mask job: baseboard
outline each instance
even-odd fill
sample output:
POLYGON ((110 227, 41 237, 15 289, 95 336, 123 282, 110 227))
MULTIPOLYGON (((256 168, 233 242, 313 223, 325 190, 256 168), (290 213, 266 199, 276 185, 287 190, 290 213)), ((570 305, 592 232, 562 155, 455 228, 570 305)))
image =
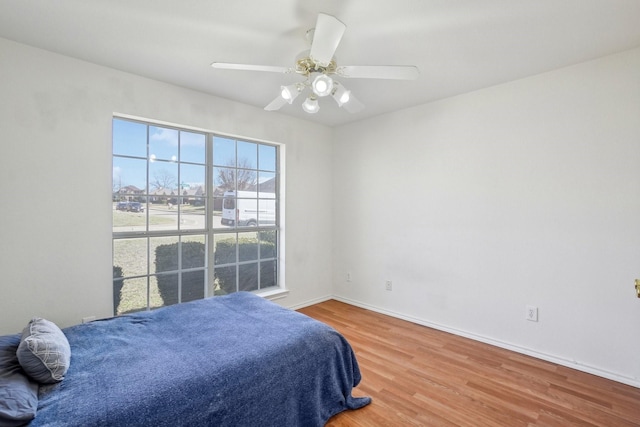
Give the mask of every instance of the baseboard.
POLYGON ((321 297, 310 300, 300 303, 293 305, 287 305, 287 308, 289 308, 293 310, 296 310, 307 307, 312 305, 321 303, 327 301, 331 299, 337 299, 335 296, 331 295, 328 295, 321 297))
POLYGON ((533 357, 563 366, 581 371, 638 388, 640 388, 640 381, 634 378, 621 375, 557 356, 540 352, 483 336, 431 322, 418 318, 391 311, 357 301, 334 295, 319 302, 325 301, 328 299, 334 299, 341 302, 362 308, 431 328, 491 345, 533 357))

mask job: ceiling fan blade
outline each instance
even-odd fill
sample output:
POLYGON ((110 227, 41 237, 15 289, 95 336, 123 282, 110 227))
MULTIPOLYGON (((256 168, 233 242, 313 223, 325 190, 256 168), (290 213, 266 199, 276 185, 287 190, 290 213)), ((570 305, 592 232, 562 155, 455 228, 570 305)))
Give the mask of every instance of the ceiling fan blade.
POLYGON ((417 79, 419 75, 419 71, 417 67, 413 66, 339 66, 336 72, 340 76, 348 78, 361 78, 384 79, 411 80, 417 79))
POLYGON ((261 71, 283 73, 287 73, 292 71, 291 68, 278 66, 254 65, 245 64, 225 63, 219 62, 215 62, 210 65, 214 68, 221 69, 241 70, 248 71, 261 71))
POLYGON ((319 13, 314 31, 310 54, 311 59, 321 66, 325 66, 329 65, 346 29, 346 25, 331 15, 319 13))
POLYGON ((361 102, 352 95, 350 95, 350 98, 348 102, 343 104, 342 107, 350 113, 356 113, 361 111, 366 107, 361 102))
POLYGON ((265 105, 264 110, 269 111, 273 111, 278 110, 288 102, 286 100, 281 97, 283 96, 278 95, 273 101, 266 106, 265 105))

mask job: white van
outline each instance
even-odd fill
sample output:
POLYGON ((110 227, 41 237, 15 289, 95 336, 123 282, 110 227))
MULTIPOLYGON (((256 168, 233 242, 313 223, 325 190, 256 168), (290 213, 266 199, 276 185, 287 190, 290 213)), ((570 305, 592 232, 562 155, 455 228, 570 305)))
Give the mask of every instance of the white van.
POLYGON ((226 191, 224 195, 222 206, 222 217, 221 224, 228 226, 241 226, 274 225, 276 218, 276 202, 274 193, 266 193, 251 191, 238 191, 236 196, 236 191, 226 191))

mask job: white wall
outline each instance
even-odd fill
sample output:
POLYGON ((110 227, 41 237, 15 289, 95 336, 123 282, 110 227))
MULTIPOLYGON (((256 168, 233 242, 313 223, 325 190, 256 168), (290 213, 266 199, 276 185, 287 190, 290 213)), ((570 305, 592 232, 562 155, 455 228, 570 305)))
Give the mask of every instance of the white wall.
POLYGON ((289 297, 278 302, 291 306, 326 297, 331 293, 331 215, 325 208, 330 204, 331 188, 327 183, 326 170, 331 167, 331 129, 325 127, 132 75, 0 39, 0 192, 3 202, 0 224, 0 334, 20 331, 32 316, 43 316, 63 326, 77 323, 85 316, 108 316, 112 313, 111 218, 111 119, 114 112, 219 132, 285 144, 286 155, 287 235, 285 243, 289 257, 285 272, 289 297), (311 216, 315 227, 308 227, 311 216))
POLYGON ((334 134, 334 293, 343 300, 534 355, 640 387, 640 300, 634 296, 634 279, 640 275, 640 49, 337 128, 334 134), (525 306, 539 306, 539 323, 525 321, 525 306), (393 280, 393 291, 384 291, 385 280, 393 280), (346 273, 351 272, 352 282, 345 282, 346 273))
POLYGON ((64 326, 79 322, 82 317, 111 315, 111 117, 114 112, 281 143, 286 145, 286 282, 291 294, 280 303, 296 307, 328 296, 333 291, 340 299, 529 353, 640 386, 638 326, 640 322, 640 301, 633 296, 633 279, 639 276, 640 236, 640 49, 332 130, 328 128, 87 63, 0 39, 0 193, 4 201, 0 224, 0 333, 18 332, 32 315, 44 316, 64 326), (540 307, 539 323, 523 320, 527 303, 540 307), (393 280, 394 291, 384 291, 384 280, 393 280), (333 171, 333 187, 327 184, 327 171, 333 171), (344 281, 347 270, 353 275, 350 284, 344 281), (325 207, 333 205, 333 219, 325 207))

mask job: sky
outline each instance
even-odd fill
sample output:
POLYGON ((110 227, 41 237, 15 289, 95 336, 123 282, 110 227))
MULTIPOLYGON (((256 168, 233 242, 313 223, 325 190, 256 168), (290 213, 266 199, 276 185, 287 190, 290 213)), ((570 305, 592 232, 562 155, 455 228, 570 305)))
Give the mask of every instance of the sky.
MULTIPOLYGON (((114 118, 113 123, 113 187, 117 189, 131 185, 143 190, 147 187, 147 162, 149 166, 149 191, 153 191, 155 184, 161 184, 169 181, 180 182, 183 187, 196 187, 204 184, 206 180, 206 134, 150 125, 138 122, 114 118)), ((262 144, 214 136, 213 141, 213 153, 214 177, 220 167, 238 166, 250 169, 260 170, 257 179, 262 182, 275 177, 276 163, 276 147, 262 144)))

